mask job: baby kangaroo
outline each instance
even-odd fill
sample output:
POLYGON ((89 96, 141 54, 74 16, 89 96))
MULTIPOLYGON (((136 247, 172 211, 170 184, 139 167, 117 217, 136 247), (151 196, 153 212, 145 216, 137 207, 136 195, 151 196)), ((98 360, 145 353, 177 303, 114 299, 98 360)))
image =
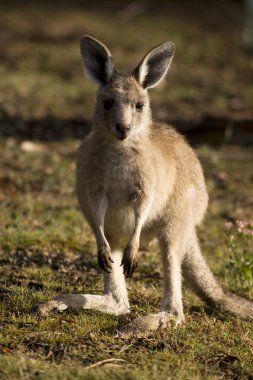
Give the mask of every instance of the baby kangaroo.
POLYGON ((196 228, 202 220, 208 203, 208 198, 201 166, 194 152, 182 136, 171 127, 152 120, 147 89, 157 85, 164 77, 171 63, 175 49, 173 42, 166 42, 149 51, 130 75, 122 75, 114 65, 110 52, 101 42, 89 36, 84 36, 81 40, 81 54, 85 69, 89 75, 98 85, 97 100, 93 128, 80 147, 77 165, 77 193, 81 208, 95 235, 97 243, 99 264, 104 273, 104 295, 79 294, 61 295, 39 307, 41 314, 45 314, 53 309, 63 310, 69 308, 76 310, 82 309, 93 309, 117 315, 129 313, 129 304, 125 281, 125 277, 130 277, 136 268, 139 244, 156 238, 160 243, 164 273, 164 287, 161 304, 160 312, 136 319, 128 325, 121 328, 118 334, 123 337, 138 336, 165 326, 173 316, 179 324, 184 321, 181 286, 181 274, 196 293, 206 301, 223 310, 245 318, 253 318, 253 303, 225 292, 210 270, 201 253, 196 232, 196 228))

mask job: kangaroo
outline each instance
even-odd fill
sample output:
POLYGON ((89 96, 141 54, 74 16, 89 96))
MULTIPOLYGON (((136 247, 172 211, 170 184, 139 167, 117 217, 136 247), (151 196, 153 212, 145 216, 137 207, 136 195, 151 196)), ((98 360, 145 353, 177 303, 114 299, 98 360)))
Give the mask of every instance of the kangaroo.
POLYGON ((120 337, 140 336, 167 325, 173 318, 178 325, 184 321, 181 285, 181 274, 196 293, 204 300, 225 311, 244 318, 253 318, 253 303, 247 300, 225 292, 209 268, 201 253, 195 228, 202 222, 208 203, 208 197, 201 165, 194 152, 183 136, 170 126, 152 120, 148 93, 148 89, 157 85, 165 76, 170 66, 175 50, 174 42, 166 42, 149 51, 130 75, 121 74, 113 63, 110 51, 99 41, 89 36, 84 36, 81 40, 81 54, 84 66, 88 74, 98 85, 97 100, 93 128, 80 147, 77 162, 77 193, 81 209, 96 237, 99 267, 104 271, 104 295, 76 294, 64 294, 38 307, 43 316, 53 309, 62 310, 69 308, 74 310, 93 309, 103 312, 118 315, 129 313, 130 309, 125 280, 132 275, 137 265, 138 249, 141 243, 156 238, 160 245, 164 275, 164 287, 159 313, 137 318, 127 325, 120 328, 117 332, 120 337))

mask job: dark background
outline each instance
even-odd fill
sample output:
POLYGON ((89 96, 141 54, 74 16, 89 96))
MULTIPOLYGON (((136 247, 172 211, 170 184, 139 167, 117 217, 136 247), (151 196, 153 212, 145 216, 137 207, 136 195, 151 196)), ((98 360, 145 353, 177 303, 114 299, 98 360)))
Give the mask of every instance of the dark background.
POLYGON ((176 45, 176 54, 169 74, 164 82, 156 89, 150 91, 153 102, 153 113, 156 118, 173 123, 193 141, 215 144, 221 144, 225 142, 244 144, 252 143, 253 120, 253 57, 245 46, 244 39, 246 14, 243 1, 236 0, 208 1, 191 0, 183 1, 80 1, 28 1, 24 2, 2 1, 0 7, 0 23, 1 27, 0 42, 0 135, 25 139, 57 140, 68 137, 82 137, 90 127, 95 99, 95 85, 83 77, 83 73, 79 50, 79 40, 81 35, 90 34, 102 40, 111 50, 117 66, 124 71, 131 71, 146 52, 155 45, 166 40, 173 40, 176 45))

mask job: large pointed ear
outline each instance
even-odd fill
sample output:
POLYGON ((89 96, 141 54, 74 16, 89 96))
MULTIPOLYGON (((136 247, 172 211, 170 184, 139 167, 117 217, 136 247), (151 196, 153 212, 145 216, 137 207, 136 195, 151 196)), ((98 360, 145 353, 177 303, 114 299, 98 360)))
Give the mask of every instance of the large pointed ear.
POLYGON ((100 85, 104 85, 109 82, 116 68, 112 60, 111 54, 107 47, 97 40, 89 36, 82 36, 80 43, 81 55, 83 62, 85 68, 90 78, 100 85))
POLYGON ((162 44, 154 48, 145 56, 137 67, 132 74, 139 83, 144 88, 150 88, 155 86, 163 79, 167 72, 169 68, 174 54, 175 48, 174 43, 169 41, 162 44))

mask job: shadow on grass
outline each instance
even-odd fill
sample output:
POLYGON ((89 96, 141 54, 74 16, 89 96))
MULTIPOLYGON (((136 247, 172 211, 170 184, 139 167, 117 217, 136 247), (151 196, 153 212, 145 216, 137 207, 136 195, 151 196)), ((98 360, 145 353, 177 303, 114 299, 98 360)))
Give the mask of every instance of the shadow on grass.
POLYGON ((69 272, 78 270, 84 272, 90 272, 91 270, 97 274, 98 272, 98 266, 95 258, 94 260, 90 254, 80 253, 75 253, 75 260, 70 260, 64 252, 59 252, 57 251, 49 255, 42 252, 37 249, 35 250, 31 249, 27 250, 20 248, 5 257, 0 259, 0 265, 2 266, 7 265, 15 269, 26 267, 42 267, 49 266, 53 271, 58 271, 64 268, 68 268, 69 272))

